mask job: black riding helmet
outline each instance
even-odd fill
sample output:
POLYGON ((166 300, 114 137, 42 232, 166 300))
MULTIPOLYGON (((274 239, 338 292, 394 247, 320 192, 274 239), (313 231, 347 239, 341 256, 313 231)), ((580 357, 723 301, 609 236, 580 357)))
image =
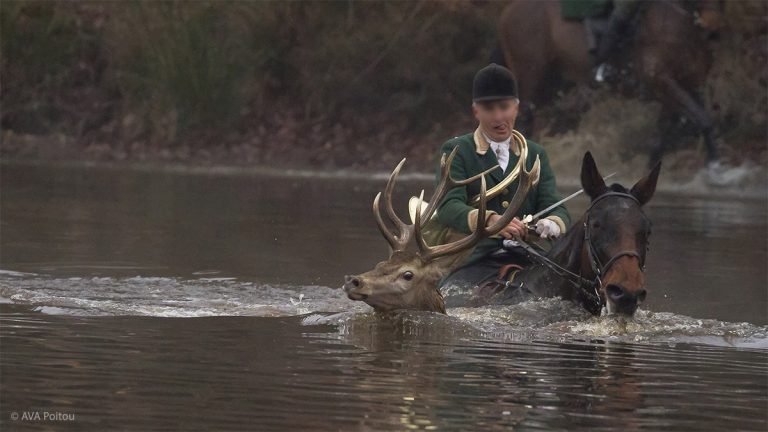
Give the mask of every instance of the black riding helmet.
POLYGON ((473 81, 473 102, 480 102, 505 99, 518 97, 516 80, 510 70, 496 63, 492 63, 477 72, 473 81))

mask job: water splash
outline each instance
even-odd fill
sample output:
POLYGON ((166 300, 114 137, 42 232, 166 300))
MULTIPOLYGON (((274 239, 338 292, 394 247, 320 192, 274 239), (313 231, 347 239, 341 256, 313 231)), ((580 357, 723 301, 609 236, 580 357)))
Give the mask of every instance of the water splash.
POLYGON ((558 340, 606 340, 637 343, 667 343, 691 342, 718 345, 768 349, 768 326, 694 318, 667 312, 638 311, 633 319, 624 319, 613 316, 594 317, 575 304, 559 299, 545 299, 528 301, 516 305, 450 308, 447 315, 409 311, 386 314, 375 314, 365 303, 348 301, 342 290, 319 286, 294 286, 265 284, 228 277, 202 277, 195 279, 156 277, 132 277, 128 278, 94 277, 51 278, 45 276, 0 272, 0 302, 28 305, 35 311, 47 314, 93 316, 129 315, 184 318, 216 316, 252 316, 269 317, 307 315, 302 321, 304 325, 331 325, 336 327, 340 335, 358 335, 385 332, 411 336, 447 337, 451 338, 480 336, 509 341, 558 340))
MULTIPOLYGON (((289 316, 306 314, 311 311, 322 312, 336 312, 341 310, 339 304, 348 303, 341 290, 320 286, 299 286, 266 284, 227 277, 189 279, 160 277, 132 277, 128 278, 94 277, 53 278, 42 276, 18 277, 5 277, 0 274, 0 296, 13 303, 29 305, 44 313, 91 316, 132 315, 168 317, 243 316, 289 316)), ((365 306, 356 304, 344 309, 355 310, 364 310, 365 306)))

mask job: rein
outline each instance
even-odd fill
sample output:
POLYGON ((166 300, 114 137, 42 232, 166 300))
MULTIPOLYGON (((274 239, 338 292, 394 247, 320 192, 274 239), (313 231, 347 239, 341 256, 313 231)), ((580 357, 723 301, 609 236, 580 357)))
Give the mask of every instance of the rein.
POLYGON ((592 270, 595 275, 595 279, 591 280, 573 272, 558 264, 549 258, 541 254, 528 244, 519 240, 516 240, 531 258, 550 269, 555 274, 572 284, 595 306, 598 312, 604 303, 599 294, 599 290, 602 286, 602 276, 609 271, 613 264, 621 257, 627 256, 639 258, 641 272, 645 270, 645 264, 643 256, 636 251, 630 250, 620 251, 603 264, 595 252, 589 227, 590 212, 596 204, 606 198, 611 197, 629 199, 640 205, 639 201, 632 194, 620 192, 609 192, 600 196, 593 201, 585 212, 584 233, 584 241, 592 270))

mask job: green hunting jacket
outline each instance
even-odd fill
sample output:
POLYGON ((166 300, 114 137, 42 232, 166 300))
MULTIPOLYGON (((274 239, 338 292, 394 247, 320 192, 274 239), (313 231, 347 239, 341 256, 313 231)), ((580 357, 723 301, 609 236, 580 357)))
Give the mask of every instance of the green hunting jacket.
MULTIPOLYGON (((493 167, 498 162, 494 153, 478 128, 476 131, 450 139, 441 146, 439 158, 444 154, 449 154, 456 146, 460 147, 451 165, 451 175, 455 180, 465 179, 493 167)), ((532 169, 537 155, 540 159, 540 178, 538 184, 532 188, 516 216, 522 219, 525 215, 534 214, 562 199, 556 188, 556 181, 546 153, 542 146, 528 139, 528 152, 526 170, 532 169)), ((480 182, 476 181, 466 187, 458 187, 448 192, 437 210, 438 222, 464 235, 471 233, 476 226, 477 209, 468 204, 469 198, 480 193, 480 182)), ((487 217, 494 213, 502 214, 512 200, 520 180, 516 180, 500 194, 487 202, 487 217)), ((519 161, 519 151, 514 138, 510 145, 510 159, 505 172, 499 168, 486 175, 486 185, 489 190, 504 179, 519 161)), ((503 238, 484 239, 465 261, 464 265, 470 264, 501 247, 503 238)), ((570 217, 565 205, 560 205, 545 215, 560 226, 562 236, 570 224, 570 217)), ((436 182, 440 180, 439 165, 436 182)))

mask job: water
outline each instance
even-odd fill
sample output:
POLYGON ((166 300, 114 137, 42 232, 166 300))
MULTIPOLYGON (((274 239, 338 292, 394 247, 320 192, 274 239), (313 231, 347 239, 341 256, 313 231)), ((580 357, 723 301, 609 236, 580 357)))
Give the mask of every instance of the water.
MULTIPOLYGON (((766 282, 766 201, 657 196, 646 210, 655 224, 648 264, 649 299, 633 321, 591 317, 569 303, 553 299, 506 307, 452 308, 447 316, 423 313, 372 314, 365 304, 348 301, 339 288, 343 275, 365 271, 388 251, 370 215, 370 200, 381 183, 360 180, 196 175, 98 169, 2 166, 0 306, 0 429, 29 430, 68 428, 106 430, 247 430, 453 430, 482 429, 611 430, 765 430, 768 425, 768 308, 766 282), (74 420, 13 420, 12 413, 73 414, 74 420)), ((403 182, 399 201, 403 207, 407 193, 424 187, 420 181, 403 182)), ((582 199, 569 208, 580 215, 586 204, 582 199)))

